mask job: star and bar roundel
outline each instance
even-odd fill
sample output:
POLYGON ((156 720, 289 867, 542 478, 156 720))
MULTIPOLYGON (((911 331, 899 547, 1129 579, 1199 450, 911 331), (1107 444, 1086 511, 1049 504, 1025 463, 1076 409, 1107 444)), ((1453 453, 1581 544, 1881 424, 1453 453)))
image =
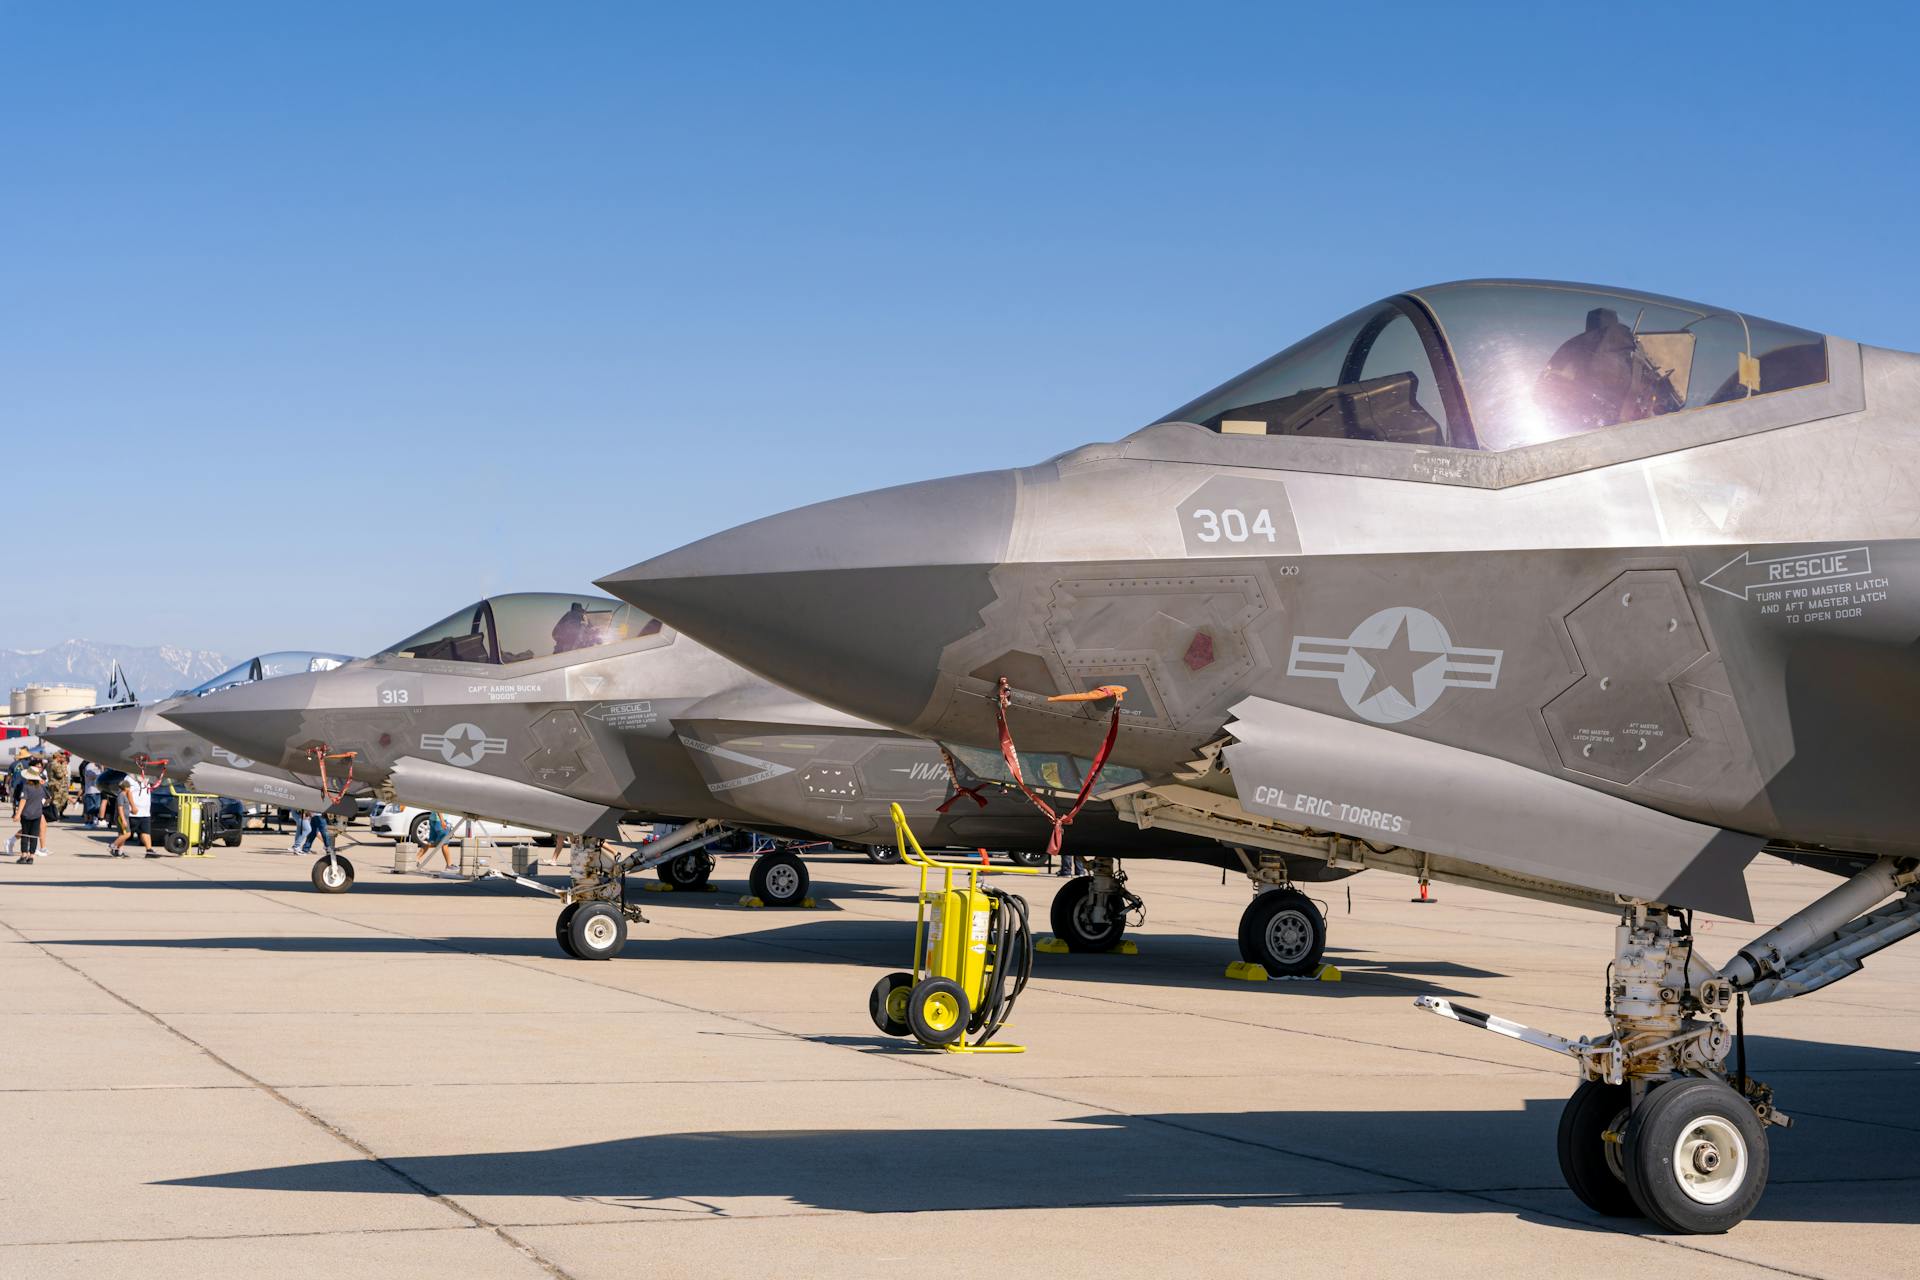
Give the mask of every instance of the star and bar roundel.
POLYGON ((1419 608, 1398 605, 1374 613, 1356 625, 1347 637, 1294 636, 1287 669, 1288 676, 1336 680, 1343 701, 1356 715, 1375 723, 1395 723, 1412 719, 1429 710, 1449 687, 1490 689, 1496 687, 1504 650, 1456 646, 1438 617, 1419 608))

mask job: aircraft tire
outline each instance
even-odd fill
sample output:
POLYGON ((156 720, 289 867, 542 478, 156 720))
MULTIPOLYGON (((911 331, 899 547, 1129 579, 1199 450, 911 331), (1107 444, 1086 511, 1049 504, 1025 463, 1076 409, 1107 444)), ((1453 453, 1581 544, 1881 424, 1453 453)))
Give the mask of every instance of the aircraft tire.
POLYGON ((911 973, 896 972, 887 975, 876 983, 870 995, 870 1016, 876 1027, 885 1034, 896 1037, 905 1037, 912 1033, 912 1028, 906 1017, 907 1003, 914 983, 911 973))
POLYGON ((654 869, 659 880, 680 891, 695 891, 703 888, 707 885, 715 865, 713 858, 705 853, 697 850, 666 860, 654 869))
POLYGON ((1595 1212, 1608 1217, 1636 1217, 1641 1213, 1626 1183, 1623 1142, 1607 1142, 1603 1136, 1610 1131, 1620 1135, 1626 1131, 1631 1104, 1629 1087, 1588 1079, 1580 1084, 1563 1108, 1558 1129, 1557 1144, 1558 1160, 1566 1183, 1580 1201, 1595 1212))
POLYGON ((1242 959, 1265 967, 1270 976, 1311 976, 1319 971, 1326 941, 1325 923, 1314 903, 1296 889, 1273 889, 1256 895, 1244 912, 1237 935, 1242 959))
POLYGON ((579 958, 570 941, 569 928, 572 918, 582 904, 575 902, 566 904, 558 914, 555 926, 556 940, 564 954, 572 958, 579 958))
POLYGON ((898 849, 890 845, 866 845, 863 850, 868 859, 877 864, 894 864, 902 861, 898 849))
POLYGON ((1057 892, 1050 907, 1050 923, 1054 934, 1073 952, 1102 952, 1112 950, 1122 939, 1126 926, 1126 918, 1117 899, 1103 924, 1090 919, 1093 896, 1093 877, 1079 876, 1066 881, 1057 892))
POLYGON ((796 855, 783 849, 760 855, 754 863, 750 873, 750 893, 768 906, 797 906, 805 899, 811 880, 804 862, 796 855))
POLYGON ((1640 1210, 1658 1225, 1679 1234, 1722 1234, 1749 1217, 1764 1193, 1770 1168, 1770 1154, 1764 1125, 1747 1102, 1727 1084, 1712 1078, 1684 1077, 1654 1087, 1629 1120, 1624 1156, 1627 1186, 1640 1210))
POLYGON ((323 894, 335 894, 347 892, 351 888, 355 878, 353 866, 347 858, 329 854, 316 860, 309 875, 315 888, 323 894))
POLYGON ((578 959, 602 961, 612 959, 623 949, 627 932, 625 917, 618 908, 609 903, 595 902, 581 905, 568 922, 568 938, 572 954, 578 959))
POLYGON ((222 837, 222 843, 229 848, 236 848, 240 846, 242 842, 242 837, 238 834, 230 834, 222 837))
POLYGON ((910 990, 906 1004, 907 1020, 914 1037, 924 1044, 939 1047, 956 1043, 966 1032, 970 1016, 969 1003, 963 989, 950 978, 930 977, 922 980, 910 990))
POLYGON ((1042 852, 1028 851, 1009 851, 1009 859, 1017 866, 1029 868, 1036 868, 1046 865, 1046 855, 1042 852))

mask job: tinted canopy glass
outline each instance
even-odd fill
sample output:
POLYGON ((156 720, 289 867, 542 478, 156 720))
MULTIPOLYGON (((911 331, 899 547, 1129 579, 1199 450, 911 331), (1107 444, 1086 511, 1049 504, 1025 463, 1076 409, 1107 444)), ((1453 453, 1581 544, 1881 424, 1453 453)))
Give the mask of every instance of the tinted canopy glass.
POLYGON ((1826 381, 1826 343, 1820 335, 1726 310, 1659 296, 1590 286, 1521 282, 1468 282, 1402 294, 1344 318, 1169 416, 1227 434, 1322 437, 1502 450, 1826 381))
POLYGON ((236 685, 292 674, 333 669, 353 660, 351 656, 307 651, 282 651, 254 657, 177 696, 198 696, 236 685))
POLYGON ((491 664, 507 664, 603 646, 659 632, 660 621, 628 605, 600 596, 535 593, 518 593, 481 600, 381 651, 378 656, 491 664))

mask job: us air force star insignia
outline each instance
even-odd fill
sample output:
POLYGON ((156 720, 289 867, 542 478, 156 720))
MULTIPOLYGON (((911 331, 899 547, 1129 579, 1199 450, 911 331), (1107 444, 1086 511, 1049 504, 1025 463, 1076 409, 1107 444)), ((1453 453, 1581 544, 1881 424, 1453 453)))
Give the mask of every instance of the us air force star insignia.
POLYGON ((462 723, 452 726, 442 734, 422 734, 420 746, 423 751, 438 752, 447 763, 462 768, 474 766, 488 755, 506 753, 507 739, 488 737, 476 724, 462 723))
POLYGON ((1296 636, 1292 642, 1287 675, 1336 680, 1345 704, 1364 720, 1385 724, 1409 720, 1430 709, 1447 687, 1495 688, 1504 650, 1456 647, 1439 619, 1421 609, 1403 606, 1384 609, 1361 621, 1346 638, 1296 636))
POLYGON ((215 758, 224 759, 231 767, 244 770, 250 767, 255 763, 254 759, 238 755, 225 748, 219 747, 213 747, 211 753, 215 758))

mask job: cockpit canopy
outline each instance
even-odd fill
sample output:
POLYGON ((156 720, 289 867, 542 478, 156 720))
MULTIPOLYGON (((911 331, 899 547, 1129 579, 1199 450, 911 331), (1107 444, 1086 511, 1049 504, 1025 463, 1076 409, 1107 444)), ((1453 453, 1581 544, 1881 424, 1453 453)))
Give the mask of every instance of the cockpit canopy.
POLYGON ((661 622, 631 606, 597 595, 516 593, 486 598, 381 651, 377 656, 501 665, 599 647, 660 632, 661 622))
POLYGON ((354 660, 351 656, 307 651, 282 651, 257 656, 239 664, 199 685, 175 696, 201 696, 236 685, 250 683, 285 675, 330 670, 354 660))
POLYGON ((1821 335, 1702 304, 1596 286, 1523 281, 1472 281, 1403 293, 1353 313, 1166 417, 1226 434, 1327 437, 1500 451, 1827 381, 1826 343, 1821 335))

